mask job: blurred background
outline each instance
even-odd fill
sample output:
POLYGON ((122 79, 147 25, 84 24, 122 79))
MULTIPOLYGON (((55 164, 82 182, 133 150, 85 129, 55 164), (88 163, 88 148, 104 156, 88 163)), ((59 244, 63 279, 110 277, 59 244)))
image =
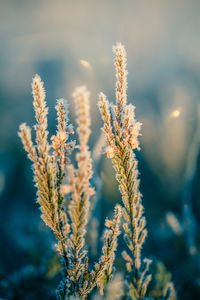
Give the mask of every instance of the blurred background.
MULTIPOLYGON (((113 62, 112 46, 118 42, 124 43, 128 58, 128 100, 136 106, 136 117, 142 124, 141 151, 137 153, 145 211, 147 216, 148 238, 144 248, 145 255, 154 259, 153 297, 158 298, 165 282, 171 278, 174 282, 180 299, 200 299, 200 260, 199 256, 200 244, 199 232, 200 228, 200 190, 199 186, 200 158, 200 0, 141 1, 129 0, 125 1, 115 0, 105 1, 79 0, 75 1, 63 0, 0 0, 0 167, 0 296, 4 299, 55 299, 54 290, 59 281, 59 261, 53 250, 53 236, 41 221, 38 206, 35 202, 35 190, 32 177, 31 165, 27 159, 17 134, 20 123, 26 122, 30 125, 34 125, 34 115, 32 107, 31 84, 32 78, 36 72, 41 76, 45 84, 49 109, 49 130, 51 134, 55 132, 55 109, 56 99, 63 97, 70 103, 71 120, 74 125, 74 108, 71 94, 77 85, 87 85, 91 92, 92 130, 91 149, 93 149, 100 136, 101 122, 97 105, 99 92, 104 92, 110 101, 114 101, 115 76, 113 62)), ((102 157, 96 168, 98 174, 102 179, 103 192, 96 204, 98 208, 98 223, 95 218, 89 223, 100 231, 93 234, 93 238, 101 236, 105 217, 111 213, 114 205, 120 198, 111 164, 106 158, 102 157)), ((93 239, 90 247, 93 258, 100 255, 100 248, 93 239)), ((120 253, 123 243, 121 239, 117 264, 123 273, 124 268, 120 253)))

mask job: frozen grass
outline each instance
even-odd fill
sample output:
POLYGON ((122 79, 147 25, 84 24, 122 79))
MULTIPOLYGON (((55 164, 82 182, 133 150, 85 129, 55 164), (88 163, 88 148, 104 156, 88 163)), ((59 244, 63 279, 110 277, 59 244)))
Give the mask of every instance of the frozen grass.
MULTIPOLYGON (((152 276, 149 270, 151 260, 142 256, 142 247, 147 235, 146 222, 139 185, 137 162, 134 151, 139 148, 140 123, 135 120, 135 107, 131 104, 127 104, 127 84, 126 53, 123 45, 118 44, 113 49, 115 55, 116 81, 116 100, 113 105, 107 100, 105 94, 100 94, 99 106, 104 125, 103 130, 107 144, 105 153, 112 161, 122 197, 122 208, 118 203, 113 210, 113 220, 106 219, 102 252, 98 262, 91 266, 85 237, 87 225, 91 217, 90 200, 95 193, 94 189, 90 183, 93 176, 93 161, 88 145, 91 129, 89 94, 85 86, 77 88, 73 95, 75 102, 75 108, 78 140, 76 146, 71 137, 73 130, 72 126, 69 122, 67 108, 63 99, 58 100, 56 107, 57 113, 57 133, 49 139, 47 119, 48 109, 46 104, 43 83, 37 74, 34 78, 32 84, 36 122, 34 128, 36 132, 36 142, 32 143, 31 130, 26 124, 21 124, 19 134, 29 158, 33 162, 34 179, 37 190, 37 201, 40 207, 42 219, 53 232, 57 241, 56 248, 61 258, 62 266, 62 279, 56 291, 57 299, 69 299, 73 297, 87 299, 89 295, 97 299, 111 299, 112 287, 118 285, 118 293, 113 294, 114 299, 148 299, 147 289, 152 276), (122 253, 128 273, 124 276, 117 274, 113 277, 115 254, 117 247, 117 240, 120 233, 120 226, 121 214, 123 217, 122 224, 124 231, 124 239, 127 247, 122 253), (70 160, 70 156, 73 151, 76 155, 74 165, 70 160), (116 280, 121 282, 116 285, 116 280)), ((168 282, 163 291, 163 299, 172 300, 177 298, 172 282, 168 282)))

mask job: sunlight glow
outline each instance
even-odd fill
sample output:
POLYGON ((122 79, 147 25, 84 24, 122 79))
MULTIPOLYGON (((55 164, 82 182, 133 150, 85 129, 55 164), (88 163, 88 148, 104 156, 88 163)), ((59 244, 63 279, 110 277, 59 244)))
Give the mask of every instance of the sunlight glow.
POLYGON ((80 60, 80 64, 85 68, 88 69, 92 69, 91 65, 88 61, 84 60, 80 60))
POLYGON ((181 113, 180 109, 174 109, 176 110, 172 111, 171 116, 173 118, 178 118, 179 117, 181 113))

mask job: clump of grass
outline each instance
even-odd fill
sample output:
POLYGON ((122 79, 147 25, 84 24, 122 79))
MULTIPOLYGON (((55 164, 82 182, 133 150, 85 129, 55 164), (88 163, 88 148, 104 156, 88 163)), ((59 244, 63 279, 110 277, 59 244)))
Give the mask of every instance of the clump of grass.
POLYGON ((37 188, 37 202, 39 203, 42 214, 41 216, 46 225, 52 229, 57 240, 56 248, 62 259, 63 271, 63 279, 58 287, 57 294, 57 299, 66 299, 72 295, 80 296, 82 299, 86 299, 88 295, 100 281, 108 265, 112 264, 114 260, 114 255, 117 245, 117 238, 119 234, 119 227, 121 212, 121 207, 116 204, 114 215, 114 219, 111 221, 113 225, 105 230, 104 239, 104 244, 99 262, 95 264, 93 270, 88 270, 88 258, 85 243, 85 237, 86 227, 89 217, 89 205, 90 197, 95 193, 90 183, 90 179, 92 175, 92 164, 91 155, 87 144, 89 139, 90 131, 89 94, 85 87, 81 87, 75 91, 74 95, 76 106, 77 133, 79 138, 78 152, 76 155, 77 165, 77 169, 70 163, 69 156, 75 146, 74 142, 69 139, 73 131, 72 127, 67 117, 64 100, 58 100, 56 105, 57 115, 57 134, 51 137, 51 143, 48 142, 47 119, 48 109, 46 105, 43 83, 38 75, 35 75, 32 86, 34 99, 33 104, 35 112, 36 122, 34 128, 36 132, 36 145, 32 144, 31 129, 25 124, 21 124, 19 134, 29 158, 33 162, 34 178, 35 184, 37 188), (70 199, 70 205, 65 207, 65 192, 70 199), (63 184, 67 180, 69 184, 63 184))
POLYGON ((146 224, 139 186, 137 163, 134 152, 135 149, 139 149, 139 143, 138 138, 140 131, 141 124, 135 120, 134 108, 132 104, 127 105, 127 93, 126 95, 127 85, 126 54, 124 47, 119 43, 114 49, 115 56, 116 78, 117 78, 116 87, 116 104, 110 104, 103 93, 100 94, 99 106, 104 125, 103 131, 104 131, 108 146, 106 150, 107 157, 111 158, 116 172, 116 178, 119 184, 119 188, 122 195, 123 205, 123 215, 124 219, 123 226, 125 232, 124 237, 129 253, 124 250, 123 254, 129 274, 128 282, 130 295, 133 299, 143 299, 146 293, 148 285, 151 279, 151 275, 147 274, 151 261, 148 259, 141 259, 141 250, 147 234, 146 224))
POLYGON ((149 273, 149 267, 152 261, 146 258, 142 258, 141 250, 147 236, 146 221, 144 214, 144 208, 142 202, 142 196, 139 190, 138 167, 138 163, 136 159, 134 151, 140 149, 138 138, 140 134, 141 123, 137 122, 135 118, 135 107, 131 104, 127 104, 127 83, 126 56, 126 52, 124 46, 120 43, 112 49, 115 55, 116 83, 116 91, 115 96, 116 100, 114 104, 109 102, 104 94, 100 92, 99 99, 99 107, 104 124, 103 130, 107 143, 106 153, 107 157, 111 159, 116 173, 116 178, 119 184, 119 189, 122 195, 123 207, 123 217, 124 239, 126 243, 128 252, 125 249, 122 254, 125 261, 128 273, 128 278, 127 282, 129 298, 134 299, 144 299, 147 291, 148 285, 152 277, 149 273))
MULTIPOLYGON (((111 287, 117 283, 112 278, 115 255, 117 247, 117 239, 120 233, 120 224, 121 214, 123 214, 124 237, 127 247, 122 254, 125 261, 128 273, 126 285, 127 292, 122 292, 122 279, 119 288, 119 295, 115 294, 115 299, 142 299, 146 297, 147 288, 151 278, 149 271, 151 260, 142 257, 141 250, 147 234, 146 222, 139 185, 137 162, 134 151, 139 148, 140 123, 135 120, 134 108, 133 104, 127 104, 127 84, 126 53, 123 45, 119 44, 114 48, 116 73, 116 104, 110 104, 104 94, 100 94, 99 106, 104 125, 103 130, 107 143, 106 153, 108 158, 112 159, 123 202, 123 208, 117 204, 114 209, 114 216, 112 220, 106 219, 105 224, 104 239, 101 258, 91 267, 85 238, 87 226, 90 216, 90 199, 95 193, 91 181, 93 174, 93 162, 88 143, 91 131, 91 123, 89 101, 89 93, 86 87, 78 87, 73 94, 77 126, 76 130, 78 138, 77 144, 71 139, 73 128, 69 121, 67 106, 63 99, 58 100, 56 105, 57 117, 57 133, 49 138, 47 118, 48 110, 46 103, 43 83, 38 75, 34 76, 32 87, 34 100, 33 104, 36 120, 34 128, 36 132, 36 139, 34 144, 32 140, 31 129, 25 123, 20 126, 19 135, 30 160, 33 164, 34 179, 37 190, 37 199, 41 212, 41 217, 47 226, 51 228, 57 241, 56 246, 57 251, 61 258, 63 276, 56 293, 58 299, 70 299, 71 296, 76 298, 87 299, 94 289, 98 288, 102 298, 106 289, 106 299, 111 299, 111 287), (70 160, 70 154, 75 150, 75 165, 70 160)), ((173 285, 170 281, 164 291, 164 299, 172 300, 176 297, 173 285)))

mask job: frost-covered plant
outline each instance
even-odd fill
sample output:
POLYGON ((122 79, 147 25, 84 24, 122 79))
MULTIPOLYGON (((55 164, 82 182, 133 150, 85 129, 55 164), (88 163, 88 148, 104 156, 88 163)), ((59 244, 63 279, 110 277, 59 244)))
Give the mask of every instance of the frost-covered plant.
POLYGON ((116 178, 119 183, 119 187, 124 205, 123 210, 123 215, 124 219, 123 226, 125 232, 124 237, 127 246, 129 250, 129 255, 125 250, 123 254, 129 274, 128 280, 129 292, 132 299, 143 299, 146 293, 147 288, 152 276, 147 274, 151 261, 148 259, 141 259, 141 249, 147 235, 146 220, 143 214, 144 209, 142 204, 141 197, 139 190, 139 181, 138 176, 137 161, 135 157, 134 150, 139 148, 138 138, 140 131, 141 123, 136 122, 134 113, 135 107, 131 104, 127 105, 127 93, 126 95, 127 85, 126 54, 124 47, 119 44, 113 48, 115 55, 116 79, 117 77, 116 88, 116 104, 110 104, 102 92, 100 95, 99 107, 104 124, 103 131, 104 131, 108 146, 106 150, 107 157, 111 158, 116 172, 116 178))
MULTIPOLYGON (((70 138, 73 133, 73 129, 68 119, 67 108, 63 99, 58 100, 56 105, 57 115, 57 133, 48 139, 47 120, 48 109, 46 104, 43 83, 37 74, 34 78, 32 84, 36 122, 34 128, 36 132, 35 145, 32 140, 31 129, 25 123, 20 126, 19 135, 30 160, 33 164, 34 179, 37 190, 37 202, 39 203, 43 221, 51 228, 57 241, 56 248, 61 258, 63 276, 56 293, 58 299, 87 299, 94 288, 98 288, 101 295, 96 297, 108 299, 130 299, 139 300, 146 299, 147 287, 152 278, 148 271, 152 260, 142 257, 141 250, 147 234, 146 222, 139 185, 137 162, 134 151, 139 148, 140 123, 135 120, 134 106, 127 103, 127 84, 126 53, 123 45, 119 44, 114 48, 117 83, 116 81, 116 104, 110 104, 104 94, 100 94, 99 106, 104 125, 103 130, 107 143, 106 151, 107 157, 112 159, 123 202, 123 210, 119 204, 115 206, 113 220, 106 219, 102 252, 99 262, 94 264, 92 269, 90 265, 86 242, 86 235, 87 225, 90 218, 90 199, 95 193, 94 189, 91 184, 93 173, 93 162, 88 143, 91 131, 91 124, 89 104, 89 93, 85 87, 78 87, 73 95, 75 103, 75 109, 78 141, 77 146, 70 138), (125 261, 128 273, 125 288, 122 292, 122 279, 114 296, 112 289, 117 283, 112 277, 117 241, 119 234, 120 219, 123 212, 123 219, 124 237, 127 247, 122 254, 125 261), (69 156, 72 151, 76 151, 75 164, 71 163, 69 156)), ((163 297, 167 300, 175 300, 176 296, 173 283, 169 282, 165 288, 163 297)))
POLYGON ((55 135, 51 137, 51 144, 48 140, 47 121, 48 109, 46 105, 43 83, 38 75, 35 75, 32 86, 34 99, 33 103, 36 119, 36 124, 34 128, 36 132, 36 145, 32 144, 31 129, 25 124, 21 124, 19 134, 29 158, 33 162, 34 178, 35 184, 37 188, 37 202, 39 203, 43 221, 52 229, 57 240, 56 248, 61 257, 63 278, 57 290, 57 299, 68 299, 70 295, 78 296, 85 300, 88 295, 101 280, 108 266, 112 264, 114 260, 114 255, 117 245, 117 238, 119 234, 119 227, 121 212, 121 207, 116 204, 114 217, 104 234, 104 244, 99 262, 95 264, 93 270, 88 270, 88 258, 85 243, 85 237, 86 227, 89 216, 89 200, 94 191, 90 184, 90 179, 92 175, 92 162, 90 152, 88 148, 88 141, 90 133, 89 94, 85 87, 78 88, 74 94, 76 105, 76 118, 78 126, 77 131, 79 139, 78 152, 76 156, 77 164, 77 169, 70 162, 69 155, 74 148, 74 142, 68 139, 73 132, 72 126, 69 124, 63 99, 57 101, 57 130, 55 135), (71 198, 68 207, 65 202, 65 193, 71 198), (69 184, 64 184, 67 180, 69 184))
POLYGON ((138 138, 140 134, 141 123, 137 122, 135 118, 135 107, 131 104, 127 104, 127 83, 126 56, 126 52, 124 46, 120 43, 112 49, 115 55, 116 80, 116 86, 115 103, 109 103, 104 94, 100 93, 99 107, 104 124, 103 130, 107 143, 106 153, 107 157, 111 159, 116 173, 116 178, 119 184, 119 189, 122 195, 123 207, 123 219, 124 237, 128 252, 124 250, 122 254, 126 264, 128 275, 128 293, 131 298, 135 300, 144 298, 146 294, 147 288, 152 276, 148 273, 151 260, 146 258, 142 258, 141 254, 141 250, 147 235, 146 222, 142 200, 142 196, 139 190, 139 184, 137 162, 134 151, 139 148, 139 143, 138 138))

